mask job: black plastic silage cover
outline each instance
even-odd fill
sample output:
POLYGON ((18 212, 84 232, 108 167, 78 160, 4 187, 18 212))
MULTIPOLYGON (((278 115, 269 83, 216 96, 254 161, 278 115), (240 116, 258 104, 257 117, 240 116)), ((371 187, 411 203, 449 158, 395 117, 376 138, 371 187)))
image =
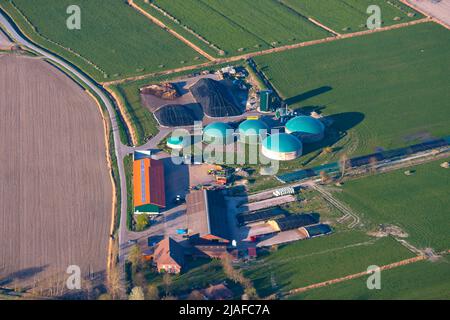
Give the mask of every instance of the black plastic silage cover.
POLYGON ((190 90, 196 100, 202 107, 205 114, 210 117, 227 117, 240 115, 244 112, 235 104, 234 100, 229 91, 224 85, 219 82, 212 79, 207 78, 200 80, 190 88, 190 90))

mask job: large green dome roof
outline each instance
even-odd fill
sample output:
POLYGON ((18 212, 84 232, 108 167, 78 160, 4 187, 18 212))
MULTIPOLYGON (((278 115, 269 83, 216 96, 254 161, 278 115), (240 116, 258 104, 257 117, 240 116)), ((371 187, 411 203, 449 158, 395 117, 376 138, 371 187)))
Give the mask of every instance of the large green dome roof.
POLYGON ((216 122, 208 125, 204 128, 203 133, 203 137, 205 142, 211 142, 216 139, 222 139, 223 143, 225 143, 227 138, 227 137, 231 137, 233 133, 233 130, 228 124, 220 122, 216 122))
POLYGON ((291 152, 296 152, 302 149, 302 144, 300 140, 294 136, 286 133, 276 133, 278 134, 273 134, 267 137, 262 143, 263 147, 269 150, 276 152, 282 152, 286 153, 291 152))
POLYGON ((239 126, 238 130, 240 134, 249 135, 254 135, 261 134, 264 132, 260 132, 264 130, 267 132, 269 128, 268 127, 263 121, 254 119, 250 119, 242 122, 239 126))
POLYGON ((292 133, 298 133, 310 135, 321 135, 325 132, 325 127, 323 123, 319 120, 308 116, 298 116, 293 118, 286 123, 286 128, 287 132, 292 133))

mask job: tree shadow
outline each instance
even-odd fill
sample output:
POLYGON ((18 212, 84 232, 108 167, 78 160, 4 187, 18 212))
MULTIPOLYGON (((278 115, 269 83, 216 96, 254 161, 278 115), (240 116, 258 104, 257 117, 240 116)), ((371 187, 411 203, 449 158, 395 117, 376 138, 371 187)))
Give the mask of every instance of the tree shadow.
POLYGON ((47 265, 43 265, 45 266, 27 268, 11 273, 8 275, 0 279, 0 287, 3 286, 7 286, 7 285, 16 281, 23 281, 29 279, 42 272, 49 266, 47 265))
POLYGON ((296 95, 285 100, 285 104, 290 105, 295 104, 306 100, 319 95, 323 94, 332 90, 332 86, 323 86, 318 88, 296 95))

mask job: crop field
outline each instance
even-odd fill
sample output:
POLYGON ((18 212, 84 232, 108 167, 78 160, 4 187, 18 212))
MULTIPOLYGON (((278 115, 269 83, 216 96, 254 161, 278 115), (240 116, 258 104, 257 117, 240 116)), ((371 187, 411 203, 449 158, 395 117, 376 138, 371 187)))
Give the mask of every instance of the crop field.
POLYGON ((156 10, 142 0, 138 0, 136 3, 182 33, 186 34, 190 33, 180 26, 183 25, 212 44, 216 46, 216 56, 220 48, 225 54, 231 56, 259 50, 311 40, 324 38, 330 35, 327 31, 315 25, 294 11, 273 0, 242 0, 238 2, 231 0, 158 0, 153 3, 179 21, 178 27, 169 18, 165 17, 156 10))
POLYGON ((371 265, 381 266, 415 256, 400 244, 390 237, 375 239, 356 231, 348 231, 308 240, 300 241, 280 247, 277 251, 261 257, 247 268, 245 272, 246 276, 252 279, 259 295, 263 297, 279 291, 285 291, 364 271, 371 265))
POLYGON ((349 155, 369 154, 380 148, 388 149, 410 145, 425 138, 441 137, 449 134, 450 122, 448 115, 448 102, 450 98, 448 87, 448 75, 450 71, 450 64, 442 62, 447 61, 450 51, 450 32, 436 23, 422 23, 416 25, 360 37, 341 40, 258 57, 254 60, 283 98, 292 108, 306 112, 317 110, 325 115, 340 119, 339 126, 343 137, 351 137, 350 142, 343 150, 349 155))
POLYGON ((343 282, 326 287, 310 290, 300 294, 290 297, 290 299, 303 300, 335 300, 341 300, 354 299, 358 300, 381 299, 385 300, 400 299, 404 300, 417 299, 421 300, 426 299, 450 299, 450 258, 446 256, 435 262, 423 261, 384 271, 381 274, 381 290, 367 290, 366 277, 359 278, 343 282))
POLYGON ((66 272, 69 265, 79 265, 83 276, 90 274, 101 276, 106 269, 109 234, 112 212, 112 188, 105 155, 105 143, 102 119, 96 104, 84 91, 65 75, 41 60, 13 55, 0 55, 0 111, 0 133, 2 140, 0 147, 0 235, 0 287, 36 285, 41 289, 65 284, 66 272))
POLYGON ((370 15, 366 11, 370 5, 376 5, 380 7, 381 11, 382 26, 387 26, 399 23, 411 21, 423 16, 397 0, 301 0, 281 0, 282 3, 302 14, 308 17, 315 19, 339 33, 347 33, 361 31, 367 29, 366 24, 367 20, 370 15))
POLYGON ((91 75, 98 81, 107 81, 125 77, 195 64, 205 61, 199 54, 131 8, 122 0, 62 0, 58 1, 46 0, 37 0, 33 1, 23 0, 0 0, 0 5, 11 15, 22 30, 26 34, 39 44, 51 50, 72 62, 91 75), (81 10, 81 30, 69 30, 66 26, 66 19, 70 16, 65 12, 69 5, 78 5, 81 10))
POLYGON ((382 174, 347 182, 342 188, 342 192, 338 192, 334 195, 346 203, 357 212, 373 226, 380 224, 393 224, 403 229, 410 236, 405 240, 421 248, 431 247, 438 251, 450 249, 450 222, 449 218, 450 212, 450 170, 442 168, 438 165, 445 160, 441 160, 411 168, 415 173, 410 176, 405 175, 403 170, 382 174))

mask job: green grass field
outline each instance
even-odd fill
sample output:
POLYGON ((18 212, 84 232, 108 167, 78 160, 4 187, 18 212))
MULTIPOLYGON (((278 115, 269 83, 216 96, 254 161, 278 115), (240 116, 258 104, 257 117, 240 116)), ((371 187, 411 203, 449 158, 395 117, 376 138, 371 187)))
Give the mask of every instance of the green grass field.
POLYGON ((245 272, 246 276, 253 280, 259 295, 263 297, 278 292, 282 292, 320 282, 337 278, 364 271, 371 265, 377 265, 381 266, 415 256, 392 238, 385 238, 375 239, 357 231, 349 231, 347 232, 339 232, 329 236, 297 242, 280 247, 277 251, 261 257, 247 268, 245 272))
POLYGON ((374 152, 375 148, 382 147, 388 149, 412 144, 422 137, 449 135, 450 119, 448 115, 448 102, 450 98, 448 87, 448 75, 450 71, 449 57, 450 51, 450 31, 432 22, 409 27, 287 51, 280 53, 257 57, 255 61, 289 105, 300 110, 308 111, 318 108, 325 115, 333 115, 339 118, 340 128, 351 139, 344 149, 349 155, 366 154, 374 152))
MULTIPOLYGON (((154 3, 177 19, 180 23, 177 29, 184 35, 190 33, 180 27, 180 25, 185 25, 192 30, 220 49, 225 51, 226 55, 236 55, 268 48, 327 37, 329 33, 323 29, 316 26, 294 11, 273 0, 240 0, 238 5, 236 1, 230 0, 158 0, 154 3)), ((153 14, 157 11, 141 0, 137 0, 138 4, 153 14)), ((172 26, 176 25, 171 20, 161 15, 157 16, 172 26)), ((196 43, 202 43, 197 38, 196 43)), ((216 49, 215 55, 219 54, 216 49)))
POLYGON ((296 295, 289 298, 295 300, 342 300, 353 299, 358 300, 381 299, 385 300, 402 299, 416 299, 420 300, 429 299, 450 299, 450 260, 448 256, 435 262, 423 261, 381 272, 381 290, 368 290, 366 285, 367 277, 363 277, 332 285, 327 287, 310 290, 301 294, 296 295))
POLYGON ((407 241, 420 248, 431 247, 438 251, 450 249, 450 169, 444 169, 438 165, 445 160, 440 160, 408 169, 415 170, 414 175, 406 176, 403 170, 372 176, 348 182, 342 187, 342 192, 335 193, 335 196, 345 202, 359 214, 367 225, 375 227, 379 224, 393 224, 400 227, 409 234, 407 241))
POLYGON ((423 16, 411 9, 397 0, 302 0, 282 0, 281 2, 285 4, 300 13, 315 19, 339 33, 346 33, 367 30, 366 23, 369 16, 366 9, 371 5, 375 5, 379 6, 381 10, 382 26, 387 26, 399 23, 407 22, 423 16))
POLYGON ((30 1, 26 0, 0 0, 0 3, 24 32, 40 45, 62 56, 84 70, 98 81, 107 81, 125 77, 195 64, 205 61, 199 54, 128 6, 122 0, 61 0, 57 1, 45 0, 30 1), (78 5, 81 10, 81 30, 68 30, 66 26, 66 19, 70 16, 66 12, 68 5, 78 5))

